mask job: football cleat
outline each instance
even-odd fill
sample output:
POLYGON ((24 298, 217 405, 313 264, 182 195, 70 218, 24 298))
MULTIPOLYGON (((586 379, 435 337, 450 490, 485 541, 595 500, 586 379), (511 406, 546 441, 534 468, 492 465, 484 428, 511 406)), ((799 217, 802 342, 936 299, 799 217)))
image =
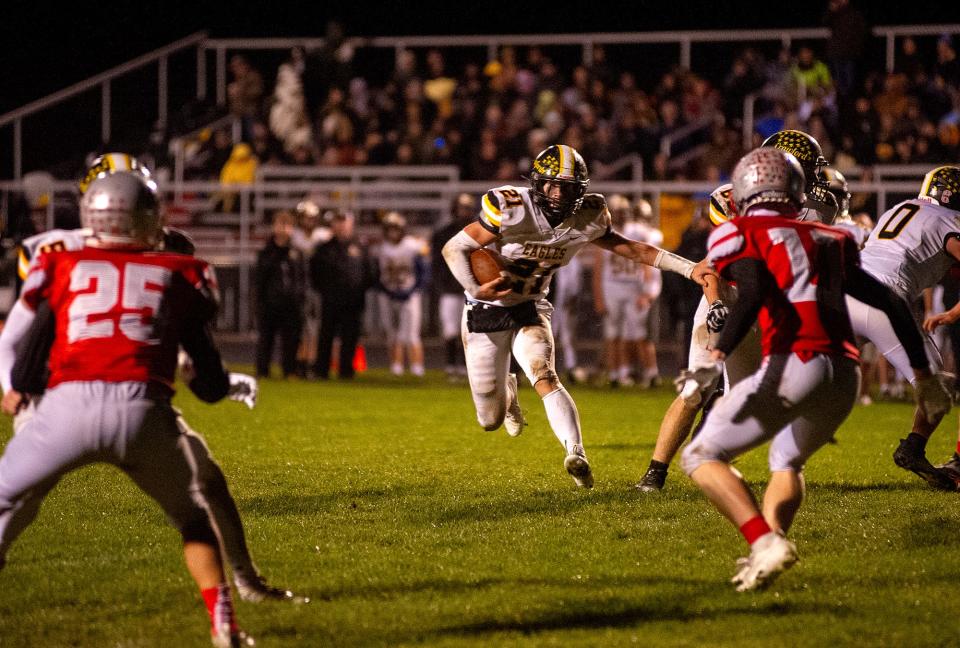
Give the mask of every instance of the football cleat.
POLYGON ((567 455, 564 462, 564 466, 567 471, 572 477, 578 487, 583 488, 592 488, 594 484, 594 480, 590 466, 585 454, 582 446, 578 444, 573 446, 567 455))
MULTIPOLYGON (((960 490, 960 458, 956 453, 947 462, 936 467, 937 469, 942 471, 954 480, 958 486, 958 490, 960 490)), ((0 560, 0 567, 2 567, 2 560, 0 560)))
POLYGON ((504 420, 504 426, 508 434, 512 437, 516 437, 521 434, 526 423, 518 399, 518 383, 516 374, 509 374, 507 381, 507 391, 508 405, 504 420))
POLYGON ((779 574, 788 569, 797 562, 798 557, 795 545, 779 533, 771 532, 761 537, 753 544, 749 557, 737 561, 738 571, 731 581, 739 592, 754 590, 763 588, 770 584, 779 574))
POLYGON ((926 481, 932 486, 940 490, 955 491, 957 487, 956 481, 946 473, 934 467, 923 454, 922 450, 918 452, 910 447, 906 439, 902 439, 893 456, 895 464, 899 467, 914 473, 926 481))
POLYGON ((217 648, 237 648, 256 645, 255 640, 244 631, 237 629, 231 629, 230 624, 222 624, 219 628, 215 628, 212 632, 211 637, 213 646, 217 648))
POLYGON ((311 600, 307 597, 296 595, 291 591, 269 585, 262 576, 257 575, 254 579, 236 579, 236 588, 241 599, 247 602, 277 601, 304 604, 311 600))
POLYGON ((663 490, 668 471, 664 469, 654 468, 648 468, 640 482, 636 484, 635 488, 642 492, 655 492, 663 490))

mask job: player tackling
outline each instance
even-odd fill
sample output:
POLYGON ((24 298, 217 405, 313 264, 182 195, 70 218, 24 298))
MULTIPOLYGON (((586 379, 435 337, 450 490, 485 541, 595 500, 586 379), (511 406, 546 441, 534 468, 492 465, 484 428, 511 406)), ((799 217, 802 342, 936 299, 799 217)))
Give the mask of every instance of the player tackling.
POLYGON ((479 423, 485 430, 497 430, 505 421, 510 435, 520 434, 523 422, 518 402, 516 376, 509 373, 511 351, 543 402, 549 424, 566 452, 564 466, 579 487, 590 488, 593 484, 593 475, 583 447, 580 423, 576 405, 561 383, 554 368, 554 342, 550 324, 552 308, 546 297, 553 274, 590 242, 625 258, 705 282, 704 276, 712 273, 704 263, 696 264, 651 245, 627 239, 612 229, 609 210, 602 194, 587 194, 588 170, 581 156, 571 146, 551 145, 535 158, 530 176, 531 187, 503 186, 488 191, 483 197, 481 215, 447 242, 442 252, 453 274, 466 291, 466 306, 461 324, 469 381, 479 423), (497 250, 508 262, 501 276, 480 285, 471 269, 470 253, 487 245, 497 250))
POLYGON ((733 172, 733 198, 739 216, 719 226, 708 239, 708 257, 722 276, 737 283, 738 295, 712 353, 713 365, 697 367, 697 379, 705 388, 720 376, 722 360, 738 346, 756 320, 760 323, 763 360, 759 370, 735 385, 712 409, 703 428, 682 453, 682 467, 719 510, 739 529, 751 547, 750 556, 740 560, 733 581, 739 592, 762 587, 798 560, 795 545, 784 537, 801 505, 804 491, 803 468, 807 459, 830 439, 851 410, 859 391, 858 354, 844 298, 845 293, 886 313, 905 348, 917 382, 920 410, 929 418, 941 417, 950 407, 949 398, 930 371, 921 336, 905 302, 858 266, 857 244, 843 230, 797 220, 804 198, 804 174, 795 157, 772 148, 759 148, 743 156, 733 172), (763 499, 762 513, 746 483, 728 462, 768 440, 771 477, 763 499))

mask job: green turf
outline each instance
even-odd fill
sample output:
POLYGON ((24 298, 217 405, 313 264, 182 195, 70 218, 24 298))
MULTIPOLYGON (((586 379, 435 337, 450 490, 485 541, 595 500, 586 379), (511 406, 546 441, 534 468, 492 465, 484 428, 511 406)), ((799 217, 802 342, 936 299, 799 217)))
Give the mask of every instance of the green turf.
MULTIPOLYGON (((209 407, 182 393, 177 399, 193 427, 205 435, 224 469, 243 514, 255 559, 269 580, 314 597, 308 606, 238 603, 240 622, 263 646, 372 645, 505 645, 940 646, 960 644, 956 583, 960 568, 960 518, 957 495, 934 492, 892 464, 891 454, 912 413, 906 405, 882 404, 856 409, 839 434, 839 443, 816 454, 808 469, 809 497, 792 530, 802 561, 764 593, 737 594, 727 582, 745 543, 675 468, 664 492, 645 496, 629 488, 642 474, 670 393, 574 388, 597 485, 591 492, 577 491, 562 469, 562 452, 531 389, 520 394, 530 425, 519 439, 477 427, 468 391, 431 376, 423 385, 374 374, 350 384, 263 383, 260 405, 252 413, 234 402, 209 407)), ((93 466, 71 474, 51 494, 37 520, 14 547, 0 579, 0 646, 207 646, 205 611, 180 560, 178 537, 155 506, 115 469, 93 466)), ((955 441, 952 415, 930 444, 929 455, 937 461, 947 457, 955 441)), ((761 449, 738 464, 755 485, 765 480, 765 454, 761 449)))

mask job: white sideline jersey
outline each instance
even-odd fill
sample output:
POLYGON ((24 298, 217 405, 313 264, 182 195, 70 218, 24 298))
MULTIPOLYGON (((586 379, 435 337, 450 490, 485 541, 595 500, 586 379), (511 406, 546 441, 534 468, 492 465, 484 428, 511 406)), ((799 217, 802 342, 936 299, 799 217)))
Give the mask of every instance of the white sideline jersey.
POLYGON ((40 255, 48 252, 78 250, 84 247, 85 240, 93 234, 90 229, 74 229, 70 230, 58 229, 52 229, 27 238, 21 242, 18 258, 18 274, 21 281, 26 279, 32 262, 40 255))
MULTIPOLYGON (((658 282, 659 277, 654 277, 653 272, 660 272, 650 267, 648 276, 646 265, 606 251, 602 268, 602 279, 605 289, 631 289, 638 292, 642 289, 649 287, 658 282)), ((638 223, 625 223, 621 233, 627 238, 651 244, 659 247, 662 243, 662 234, 657 230, 638 223)))
POLYGON ((479 221, 484 228, 500 237, 488 246, 493 248, 509 261, 507 271, 510 276, 512 293, 499 301, 487 302, 499 306, 513 306, 526 301, 536 301, 546 298, 553 274, 589 243, 607 234, 611 228, 610 216, 604 197, 599 194, 586 194, 580 209, 555 227, 551 226, 546 216, 534 203, 531 188, 505 185, 488 191, 483 198, 479 221))
POLYGON ((406 292, 412 290, 416 284, 416 267, 417 259, 427 254, 427 246, 425 242, 410 235, 406 235, 397 244, 384 240, 380 246, 379 257, 380 280, 383 286, 389 290, 399 292, 406 292))
POLYGON ((911 303, 918 298, 923 290, 936 284, 956 261, 944 248, 949 238, 960 238, 960 212, 921 199, 911 199, 898 204, 881 216, 861 252, 861 264, 864 269, 911 303))

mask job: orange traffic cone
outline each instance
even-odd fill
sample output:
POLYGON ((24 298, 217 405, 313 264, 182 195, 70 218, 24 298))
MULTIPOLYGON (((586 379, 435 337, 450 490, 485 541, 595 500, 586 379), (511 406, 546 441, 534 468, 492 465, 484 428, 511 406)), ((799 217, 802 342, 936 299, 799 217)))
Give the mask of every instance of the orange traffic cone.
POLYGON ((367 359, 365 349, 362 344, 358 344, 356 348, 353 360, 353 367, 355 372, 359 373, 367 371, 367 359))

